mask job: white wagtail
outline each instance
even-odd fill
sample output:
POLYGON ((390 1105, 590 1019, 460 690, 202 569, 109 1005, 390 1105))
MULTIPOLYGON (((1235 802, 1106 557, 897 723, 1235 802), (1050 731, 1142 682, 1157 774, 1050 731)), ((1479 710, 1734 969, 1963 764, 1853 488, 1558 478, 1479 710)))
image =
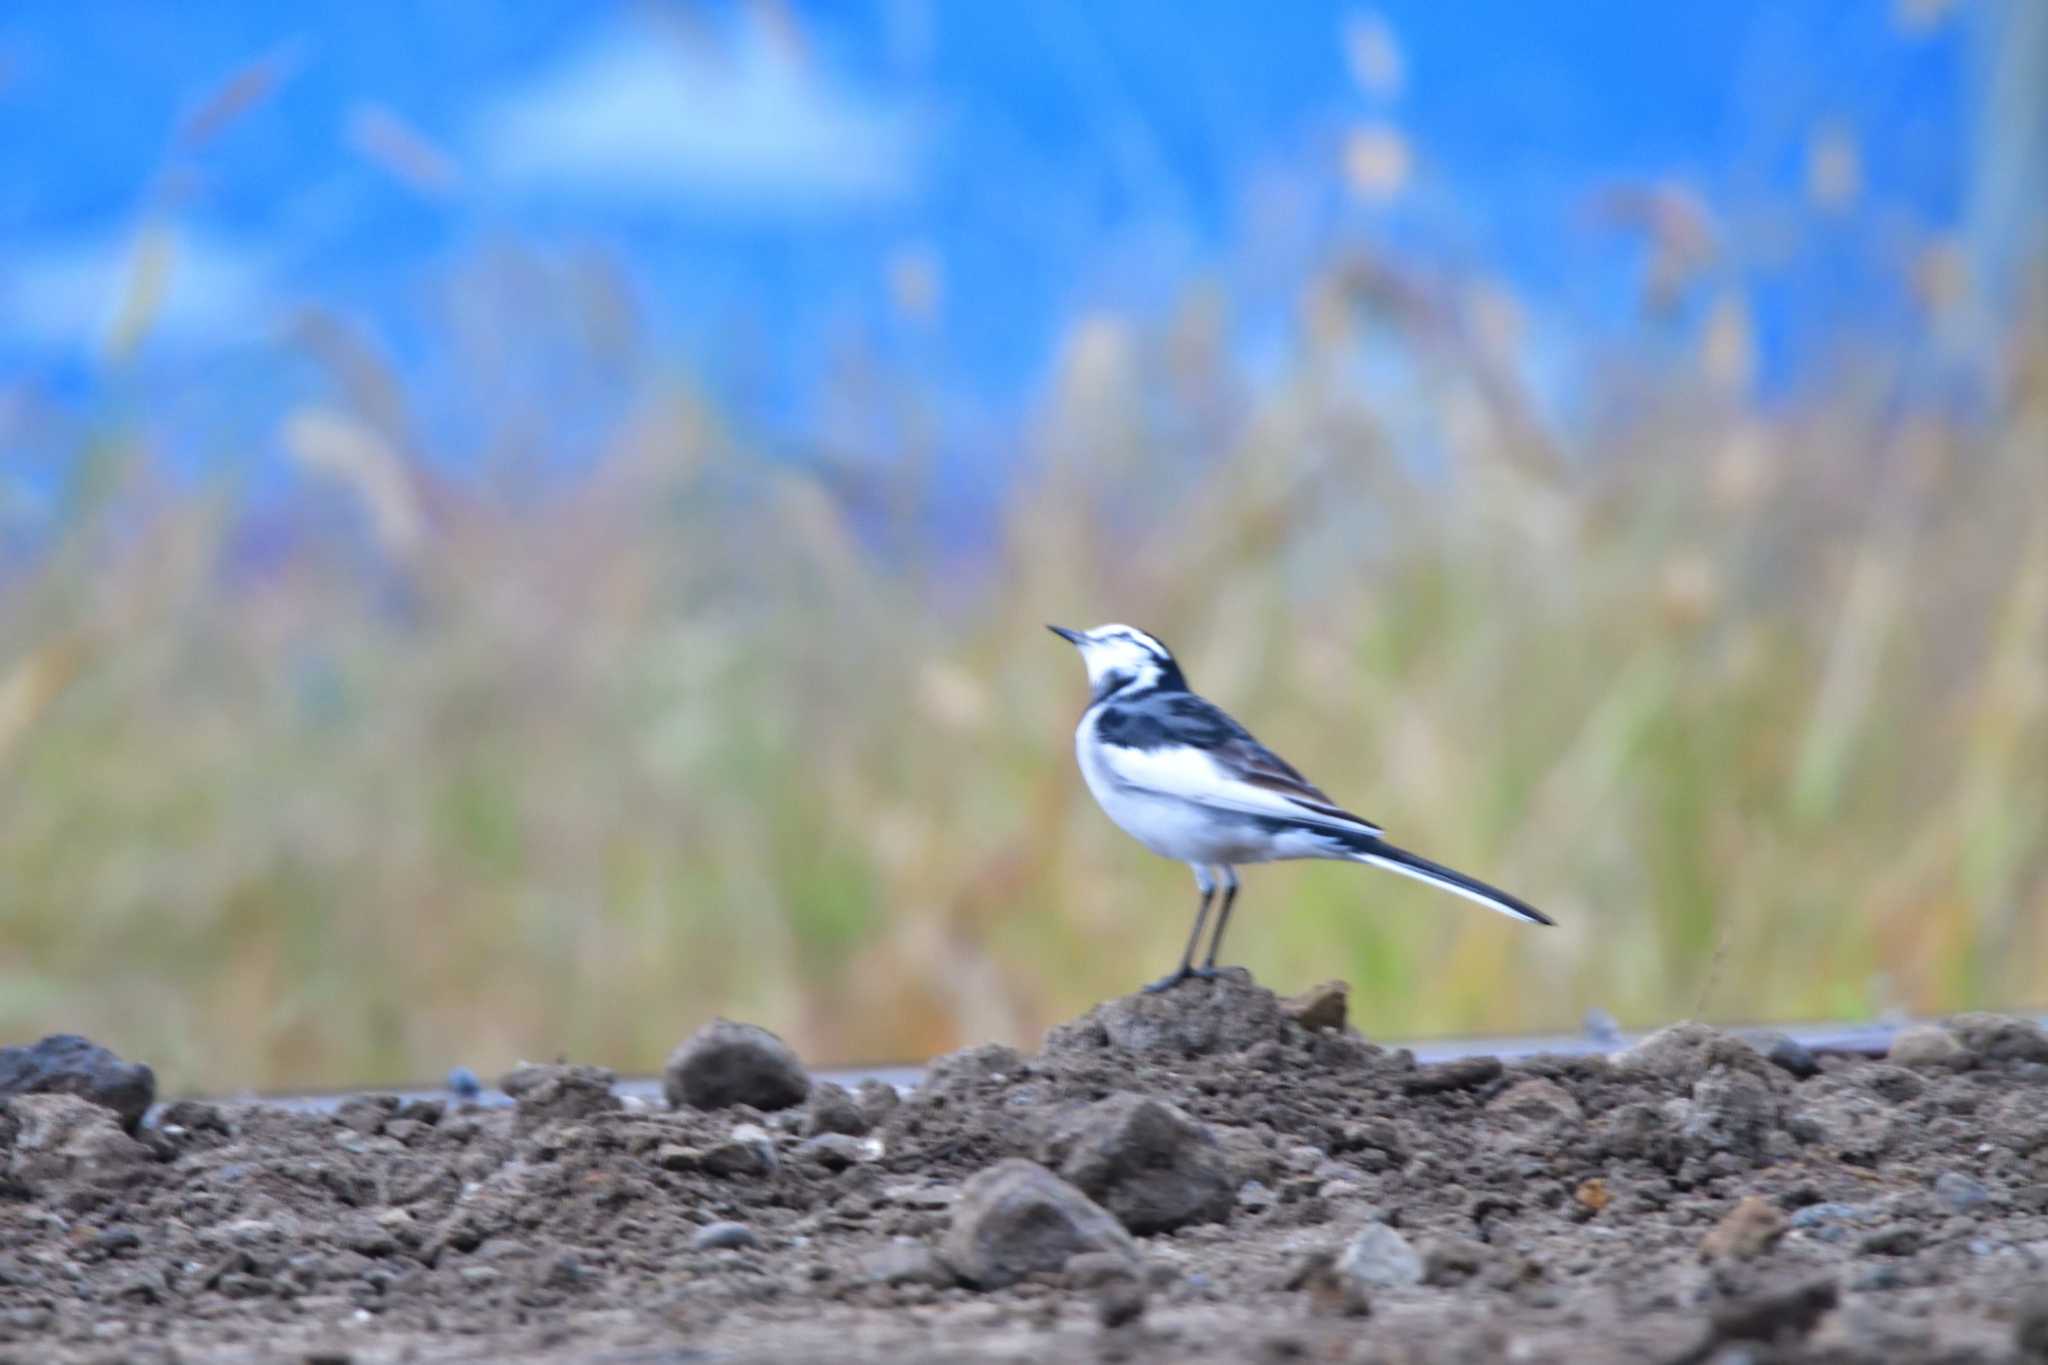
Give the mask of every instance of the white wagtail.
POLYGON ((1144 631, 1113 623, 1084 632, 1053 626, 1048 629, 1080 648, 1093 698, 1075 733, 1078 762, 1090 791, 1114 822, 1153 852, 1191 865, 1200 896, 1194 926, 1178 969, 1145 989, 1161 991, 1191 977, 1212 975, 1239 885, 1234 865, 1289 859, 1335 859, 1373 864, 1443 888, 1515 919, 1548 926, 1554 921, 1509 893, 1385 842, 1379 827, 1341 808, 1216 705, 1189 690, 1181 670, 1165 646, 1144 631), (1202 967, 1192 964, 1218 886, 1222 891, 1219 916, 1202 967))

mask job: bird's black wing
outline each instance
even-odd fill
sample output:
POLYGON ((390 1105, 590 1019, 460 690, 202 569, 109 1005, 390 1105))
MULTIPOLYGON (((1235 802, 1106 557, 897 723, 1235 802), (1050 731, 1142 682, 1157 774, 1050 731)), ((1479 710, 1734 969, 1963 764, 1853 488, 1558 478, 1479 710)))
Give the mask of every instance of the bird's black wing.
POLYGON ((1197 749, 1211 761, 1220 780, 1275 795, 1319 822, 1336 822, 1376 834, 1380 827, 1342 808, 1281 757, 1260 743, 1237 721, 1214 704, 1189 691, 1154 692, 1106 706, 1098 719, 1097 733, 1105 743, 1142 754, 1173 748, 1197 749))

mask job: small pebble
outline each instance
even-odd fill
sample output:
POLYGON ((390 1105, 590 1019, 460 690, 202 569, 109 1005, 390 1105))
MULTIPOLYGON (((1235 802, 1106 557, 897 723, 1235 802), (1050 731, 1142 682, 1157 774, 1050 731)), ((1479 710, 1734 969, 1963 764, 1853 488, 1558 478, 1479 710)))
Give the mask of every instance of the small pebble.
POLYGON ((477 1074, 468 1066, 457 1066, 450 1071, 446 1079, 446 1088, 459 1099, 474 1100, 482 1093, 482 1086, 477 1074))
POLYGON ((1933 1186, 1936 1197, 1946 1209, 1955 1213, 1968 1212, 1988 1202, 1991 1196, 1986 1186, 1975 1179, 1956 1171, 1944 1171, 1936 1179, 1933 1186))
POLYGON ((691 1245, 694 1250, 750 1249, 761 1247, 761 1241, 752 1228, 744 1223, 733 1221, 718 1221, 700 1228, 692 1238, 691 1245))

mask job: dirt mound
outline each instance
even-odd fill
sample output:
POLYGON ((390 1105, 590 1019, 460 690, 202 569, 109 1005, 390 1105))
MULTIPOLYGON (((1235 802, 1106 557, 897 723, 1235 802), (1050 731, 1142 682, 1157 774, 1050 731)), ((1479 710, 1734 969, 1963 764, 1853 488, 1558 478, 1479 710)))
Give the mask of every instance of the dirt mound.
POLYGON ((509 1078, 515 1108, 490 1110, 362 1097, 325 1116, 179 1102, 131 1138, 115 1113, 71 1094, 23 1095, 0 1105, 0 1359, 41 1360, 1104 1360, 2022 1361, 2047 1341, 2048 1189, 2048 1040, 2026 1022, 1974 1016, 1902 1053, 1916 1065, 1758 1049, 1712 1030, 1684 1024, 1615 1058, 1471 1059, 1427 1067, 1334 1026, 1342 1004, 1282 1002, 1236 973, 1111 1003, 1053 1032, 1036 1056, 991 1045, 944 1057, 904 1100, 817 1086, 801 1106, 655 1109, 618 1100, 600 1068, 528 1066, 509 1078))

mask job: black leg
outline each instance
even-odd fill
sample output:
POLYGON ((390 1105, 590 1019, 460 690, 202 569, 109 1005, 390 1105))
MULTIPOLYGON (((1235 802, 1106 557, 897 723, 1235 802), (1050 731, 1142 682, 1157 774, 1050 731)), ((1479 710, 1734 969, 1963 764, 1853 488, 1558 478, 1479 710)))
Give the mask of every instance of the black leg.
POLYGON ((1176 971, 1143 987, 1144 993, 1160 993, 1197 974, 1191 964, 1207 918, 1214 892, 1213 887, 1201 888, 1197 916, 1181 961, 1176 971))
POLYGON ((1214 976, 1218 952, 1231 915, 1239 884, 1232 873, 1223 887, 1220 911, 1205 961, 1200 974, 1206 976, 1214 976))

